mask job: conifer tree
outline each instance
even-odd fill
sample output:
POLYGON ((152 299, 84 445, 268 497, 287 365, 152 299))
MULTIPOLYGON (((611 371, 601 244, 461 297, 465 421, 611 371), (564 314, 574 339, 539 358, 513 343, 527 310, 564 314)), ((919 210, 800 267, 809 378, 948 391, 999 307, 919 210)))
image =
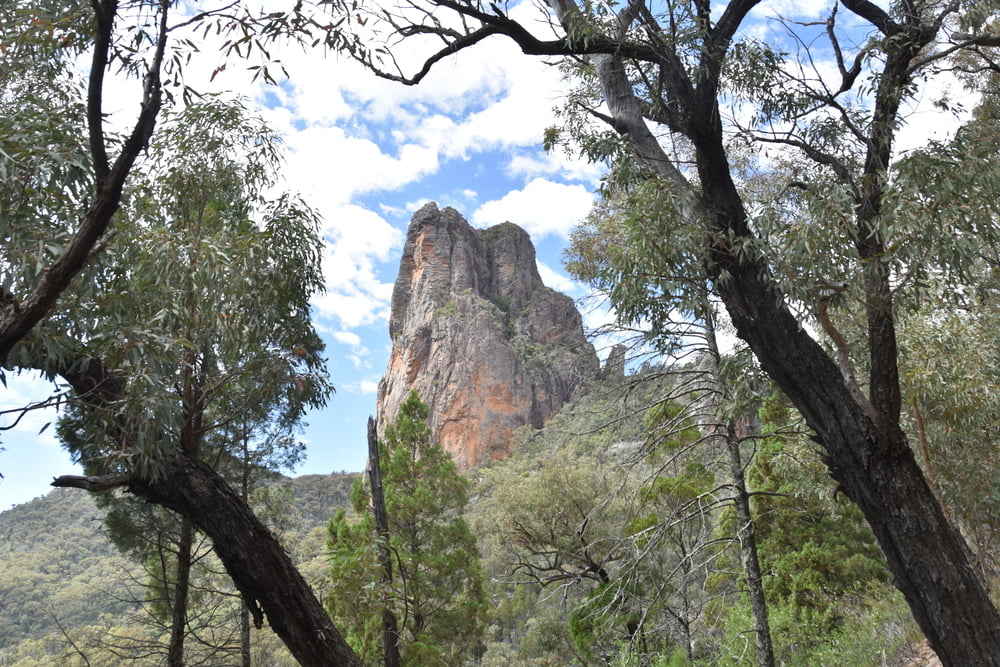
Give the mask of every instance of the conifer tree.
POLYGON ((370 492, 359 477, 352 494, 353 507, 363 518, 352 524, 342 509, 330 523, 328 536, 333 592, 326 604, 336 626, 343 629, 352 647, 367 664, 380 658, 383 612, 388 610, 396 616, 403 665, 461 665, 479 649, 486 611, 482 571, 476 539, 460 514, 467 503, 467 480, 459 474, 448 453, 432 440, 427 422, 428 408, 413 391, 401 407, 397 420, 386 429, 384 442, 379 442, 379 456, 388 520, 388 545, 394 565, 391 582, 383 579, 379 559, 379 535, 370 506, 370 492))

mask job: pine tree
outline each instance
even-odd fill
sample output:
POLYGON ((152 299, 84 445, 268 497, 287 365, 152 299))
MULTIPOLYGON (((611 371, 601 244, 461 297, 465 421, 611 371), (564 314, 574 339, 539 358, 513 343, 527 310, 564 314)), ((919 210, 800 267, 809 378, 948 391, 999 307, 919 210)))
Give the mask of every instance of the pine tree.
POLYGON ((448 453, 432 440, 427 422, 428 408, 413 391, 401 407, 397 421, 386 429, 384 442, 378 444, 389 529, 389 551, 392 555, 393 576, 390 582, 383 579, 378 553, 379 539, 370 505, 370 492, 359 478, 352 495, 353 507, 363 518, 352 524, 341 510, 329 525, 328 540, 333 590, 327 602, 329 612, 363 660, 370 663, 381 654, 382 613, 388 609, 397 618, 402 664, 437 665, 459 665, 479 650, 486 612, 482 570, 476 539, 460 515, 467 503, 467 480, 459 474, 448 453))

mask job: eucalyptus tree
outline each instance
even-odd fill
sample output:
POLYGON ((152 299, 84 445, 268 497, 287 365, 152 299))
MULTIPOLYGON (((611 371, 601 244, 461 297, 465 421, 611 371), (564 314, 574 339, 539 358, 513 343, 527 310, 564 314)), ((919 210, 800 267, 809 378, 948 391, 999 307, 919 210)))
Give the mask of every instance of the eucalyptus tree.
MULTIPOLYGON (((321 343, 310 322, 309 296, 321 286, 317 224, 314 214, 294 198, 278 194, 272 202, 263 198, 277 168, 277 137, 238 103, 208 100, 165 115, 162 134, 151 145, 152 158, 136 176, 116 230, 127 243, 112 263, 101 263, 94 284, 100 296, 92 303, 73 304, 71 334, 130 378, 111 414, 73 407, 59 425, 63 440, 88 472, 95 475, 145 470, 164 440, 177 443, 184 452, 207 463, 240 488, 244 502, 262 474, 297 463, 303 450, 293 437, 306 408, 322 406, 328 394, 321 343), (122 411, 148 416, 150 432, 139 436, 150 450, 126 452, 105 438, 122 411)), ((173 572, 159 571, 153 580, 172 616, 167 664, 179 665, 185 662, 184 640, 189 633, 188 604, 196 539, 192 518, 181 516, 168 560, 173 572)))
MULTIPOLYGON (((127 244, 113 259, 95 264, 96 297, 61 315, 64 337, 86 342, 86 350, 110 372, 95 392, 78 391, 86 421, 75 420, 69 443, 89 476, 61 478, 56 483, 99 491, 123 486, 180 514, 182 529, 174 595, 171 664, 181 664, 185 631, 184 584, 190 564, 191 528, 207 533, 260 628, 266 598, 249 587, 300 585, 294 605, 315 605, 312 626, 292 615, 267 614, 278 633, 296 623, 291 632, 335 631, 278 543, 224 480, 227 467, 273 465, 265 460, 249 461, 254 444, 267 445, 256 453, 292 462, 302 453, 293 438, 281 437, 265 442, 247 428, 254 422, 259 429, 274 417, 278 437, 293 430, 307 407, 323 405, 328 394, 321 343, 310 321, 309 298, 321 285, 318 219, 297 197, 274 191, 279 156, 276 135, 238 104, 212 100, 194 104, 168 119, 166 130, 150 149, 154 158, 134 185, 117 230, 127 244), (252 583, 233 563, 235 550, 239 559, 260 562, 252 583), (260 557, 268 544, 283 571, 260 557), (187 486, 177 479, 211 484, 211 489, 187 486), (221 495, 232 507, 210 505, 221 495), (222 525, 241 534, 220 536, 222 525)), ((328 664, 332 658, 324 653, 323 658, 300 658, 305 664, 328 664)), ((284 636, 294 654, 304 650, 284 636)))
MULTIPOLYGON (((4 67, 0 67, 1 142, 0 151, 3 244, 0 262, 0 362, 6 372, 39 371, 47 378, 66 382, 73 397, 107 427, 102 440, 91 444, 88 455, 110 446, 102 475, 64 476, 53 483, 102 493, 118 487, 177 512, 209 537, 259 626, 265 615, 302 665, 357 664, 357 660, 277 541, 224 479, 196 455, 200 438, 199 410, 190 410, 179 435, 176 421, 156 419, 177 416, 178 401, 156 403, 152 395, 172 383, 181 388, 191 409, 202 389, 190 362, 180 376, 154 378, 157 360, 144 358, 144 350, 162 349, 167 341, 157 338, 157 325, 178 320, 177 302, 164 304, 140 332, 129 315, 110 306, 127 304, 123 295, 102 293, 97 284, 127 278, 136 290, 163 277, 162 267, 148 266, 148 276, 131 273, 118 260, 123 233, 111 222, 131 184, 126 182, 149 143, 162 105, 173 96, 191 97, 183 82, 183 66, 199 47, 193 31, 214 28, 238 33, 229 46, 238 52, 263 28, 228 5, 181 16, 170 0, 101 0, 88 4, 71 2, 5 3, 0 9, 4 67), (143 84, 140 108, 133 127, 122 136, 109 131, 103 101, 107 74, 112 66, 143 84), (90 69, 82 81, 74 75, 75 58, 89 55, 90 69), (73 306, 100 305, 94 312, 113 313, 99 323, 73 306)), ((264 240, 291 252, 288 261, 301 260, 310 247, 296 249, 277 208, 264 240)), ((191 347, 189 360, 210 365, 218 349, 191 347)), ((163 230, 125 229, 130 232, 150 231, 168 254, 174 238, 163 230)), ((302 214, 302 210, 285 200, 285 213, 302 214)), ((294 353, 285 357, 284 368, 295 368, 294 353)), ((268 284, 260 281, 253 286, 267 297, 268 284)), ((281 362, 260 371, 281 372, 281 362)), ((261 311, 249 308, 246 316, 253 318, 261 311)), ((273 279, 276 274, 264 273, 257 280, 273 279)), ((172 249, 179 260, 185 249, 172 249)))
POLYGON ((989 33, 997 8, 980 2, 946 4, 907 0, 883 8, 866 0, 846 0, 830 5, 826 21, 784 21, 792 45, 786 52, 750 36, 756 0, 624 4, 551 0, 542 18, 551 31, 516 22, 506 5, 468 0, 428 0, 368 7, 351 53, 380 76, 410 84, 418 83, 436 63, 491 36, 505 36, 529 54, 564 58, 583 85, 571 101, 606 131, 581 130, 581 148, 593 157, 612 159, 624 184, 644 183, 655 192, 654 204, 635 212, 628 243, 617 243, 621 283, 610 295, 623 320, 656 319, 675 308, 690 310, 684 285, 706 285, 723 304, 738 334, 813 429, 827 467, 868 520, 921 629, 946 664, 999 664, 1000 617, 970 564, 965 545, 930 490, 902 428, 897 316, 928 270, 955 276, 976 250, 970 240, 993 242, 998 234, 995 215, 998 185, 995 158, 974 150, 956 156, 932 147, 900 163, 896 141, 912 100, 951 68, 991 68, 1000 37, 989 33), (748 189, 774 171, 774 159, 793 166, 793 179, 772 185, 770 197, 759 205, 748 189), (857 305, 857 320, 832 321, 831 309, 839 301, 857 305), (828 340, 827 348, 806 325, 816 320, 828 340), (929 208, 922 192, 950 194, 929 208), (841 328, 861 340, 852 355, 841 328), (974 185, 954 181, 955 163, 974 185), (736 159, 748 151, 752 158, 742 169, 736 159))

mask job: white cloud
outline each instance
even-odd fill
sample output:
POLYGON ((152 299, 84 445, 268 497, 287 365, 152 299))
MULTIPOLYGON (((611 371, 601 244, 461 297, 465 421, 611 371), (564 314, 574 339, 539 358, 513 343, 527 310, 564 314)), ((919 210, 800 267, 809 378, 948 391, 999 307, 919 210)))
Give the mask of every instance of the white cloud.
POLYGON ((410 142, 401 146, 395 155, 387 155, 374 141, 349 134, 344 128, 315 126, 296 132, 287 138, 288 156, 285 173, 288 181, 294 189, 304 193, 311 202, 322 210, 345 205, 358 195, 381 190, 392 191, 437 170, 440 164, 434 150, 410 142))
POLYGON ((358 381, 340 384, 338 388, 352 395, 373 395, 377 393, 378 385, 378 380, 363 379, 358 381))
POLYGON ((550 234, 567 237, 570 230, 588 214, 593 203, 593 195, 585 186, 557 183, 541 178, 535 178, 526 185, 524 189, 511 191, 499 199, 485 203, 472 215, 471 220, 474 225, 486 227, 508 221, 516 223, 523 228, 534 238, 539 238, 550 234))
POLYGON ((900 126, 894 142, 894 147, 897 155, 916 148, 926 146, 929 140, 946 141, 954 137, 960 127, 971 119, 974 108, 979 102, 980 95, 966 88, 949 73, 926 80, 922 85, 917 98, 906 100, 903 112, 904 121, 900 126), (944 113, 937 103, 943 99, 962 102, 963 109, 954 113, 944 113))
POLYGON ((538 151, 532 155, 519 154, 512 157, 507 166, 507 172, 513 176, 521 176, 527 179, 542 176, 557 176, 568 180, 589 182, 596 189, 604 172, 604 168, 599 165, 565 155, 561 151, 557 153, 546 153, 542 151, 538 151))
MULTIPOLYGON (((593 297, 577 302, 581 304, 580 309, 581 314, 585 331, 590 332, 598 331, 615 323, 617 315, 615 310, 607 300, 607 299, 600 295, 594 292, 593 297)), ((620 342, 617 339, 613 342, 620 342)))
POLYGON ((58 446, 59 442, 55 434, 54 422, 59 417, 54 407, 34 409, 21 413, 24 408, 42 403, 59 392, 53 383, 34 373, 15 374, 6 372, 6 388, 0 398, 0 424, 11 429, 8 433, 19 433, 30 438, 37 444, 58 446))
POLYGON ((337 331, 335 332, 331 332, 332 337, 339 342, 354 347, 361 346, 361 338, 356 333, 345 331, 337 331))
POLYGON ((327 239, 323 261, 324 276, 327 292, 314 297, 313 303, 321 317, 336 320, 343 328, 350 329, 386 319, 393 283, 384 283, 378 277, 375 263, 387 261, 402 244, 402 233, 372 211, 356 206, 345 206, 338 209, 327 219, 325 228, 327 239))
POLYGON ((588 291, 585 286, 569 277, 555 270, 546 263, 542 261, 537 261, 537 265, 539 272, 544 284, 548 287, 568 295, 576 297, 585 295, 588 291))

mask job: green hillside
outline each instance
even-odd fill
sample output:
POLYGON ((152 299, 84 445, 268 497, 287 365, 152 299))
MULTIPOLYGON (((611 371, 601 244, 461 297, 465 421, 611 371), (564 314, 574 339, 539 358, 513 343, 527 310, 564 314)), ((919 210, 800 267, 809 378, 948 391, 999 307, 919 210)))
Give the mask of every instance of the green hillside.
MULTIPOLYGON (((92 665, 135 664, 160 664, 154 656, 146 663, 115 655, 99 644, 111 644, 110 637, 139 636, 149 628, 143 628, 141 608, 143 572, 138 564, 118 552, 105 533, 102 513, 88 493, 75 490, 53 490, 48 494, 0 514, 0 666, 15 667, 83 664, 78 653, 86 654, 92 665)), ((346 506, 354 474, 340 473, 329 475, 311 475, 284 480, 271 487, 271 493, 291 494, 291 508, 279 523, 283 541, 308 579, 317 585, 325 572, 323 561, 325 522, 339 507, 346 506)), ((282 657, 283 649, 265 629, 255 638, 261 649, 274 656, 272 664, 295 664, 282 657)))

